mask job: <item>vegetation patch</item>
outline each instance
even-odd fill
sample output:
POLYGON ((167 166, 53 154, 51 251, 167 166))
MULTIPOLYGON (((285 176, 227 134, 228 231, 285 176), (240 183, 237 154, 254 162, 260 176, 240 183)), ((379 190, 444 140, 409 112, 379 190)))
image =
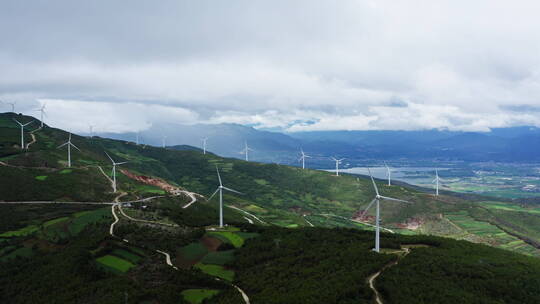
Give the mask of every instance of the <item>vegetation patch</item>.
POLYGON ((185 259, 188 260, 192 261, 196 261, 203 257, 204 255, 208 253, 208 249, 200 242, 195 242, 181 248, 180 251, 181 256, 185 259))
POLYGON ((48 222, 43 223, 43 226, 46 228, 50 226, 58 223, 63 222, 69 219, 69 217, 63 217, 59 218, 47 221, 48 222))
POLYGON ((223 251, 209 252, 201 261, 201 263, 208 264, 220 265, 224 265, 234 260, 234 250, 225 250, 227 251, 223 251))
POLYGON ((129 261, 130 262, 135 264, 140 262, 142 259, 142 257, 126 250, 122 249, 114 249, 111 254, 129 261))
POLYGON ((244 245, 244 240, 241 236, 236 233, 227 231, 222 231, 218 232, 209 232, 208 235, 214 237, 218 238, 224 242, 232 244, 233 246, 237 248, 242 247, 243 243, 244 245))
POLYGON ((192 304, 199 304, 208 299, 212 298, 214 296, 219 293, 219 290, 207 289, 189 289, 182 291, 182 295, 184 299, 185 300, 192 304))
POLYGON ((23 257, 27 258, 32 256, 34 254, 31 248, 23 247, 21 247, 0 258, 0 261, 4 262, 18 257, 23 257))
POLYGON ((48 176, 42 175, 40 176, 36 176, 35 179, 41 181, 42 181, 46 180, 48 176))
POLYGON ((223 266, 217 265, 211 265, 200 263, 198 263, 194 266, 199 269, 205 273, 213 276, 221 278, 228 281, 232 281, 234 277, 234 272, 230 270, 225 269, 223 266))
POLYGON ((30 225, 21 229, 13 231, 3 232, 5 233, 0 234, 0 237, 17 237, 29 235, 39 230, 39 227, 35 225, 30 225))
POLYGON ((106 255, 96 259, 96 262, 106 268, 113 270, 113 272, 117 272, 124 273, 128 271, 135 266, 134 264, 128 261, 118 257, 111 255, 106 255))
POLYGON ((73 170, 69 169, 64 169, 59 172, 61 174, 68 174, 73 172, 73 170))

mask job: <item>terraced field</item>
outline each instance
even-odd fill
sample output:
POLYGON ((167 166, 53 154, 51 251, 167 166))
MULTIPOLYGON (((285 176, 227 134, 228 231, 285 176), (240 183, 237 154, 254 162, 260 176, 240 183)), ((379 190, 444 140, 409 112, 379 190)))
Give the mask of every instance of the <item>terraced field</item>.
POLYGON ((476 220, 469 215, 467 211, 460 211, 446 214, 447 219, 456 225, 464 231, 463 235, 457 237, 475 242, 484 242, 496 247, 514 251, 529 255, 540 256, 540 252, 534 247, 520 239, 507 233, 496 226, 489 223, 476 220))

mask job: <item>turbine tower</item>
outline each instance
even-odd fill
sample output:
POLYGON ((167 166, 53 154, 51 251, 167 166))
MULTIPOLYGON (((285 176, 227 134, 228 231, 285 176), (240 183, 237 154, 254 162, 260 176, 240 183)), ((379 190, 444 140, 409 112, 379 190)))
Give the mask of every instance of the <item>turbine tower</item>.
POLYGON ((162 148, 165 148, 166 146, 166 140, 167 136, 166 135, 162 135, 162 148))
POLYGON ((434 180, 433 179, 432 183, 435 183, 436 189, 436 196, 440 195, 439 194, 439 185, 440 179, 438 175, 438 171, 436 168, 435 172, 436 170, 436 176, 434 180))
POLYGON ((345 159, 346 158, 340 159, 336 159, 335 157, 331 157, 331 159, 335 161, 336 169, 335 168, 336 176, 339 176, 339 165, 343 159, 344 161, 345 159))
POLYGON ((368 167, 368 171, 370 175, 376 195, 375 197, 364 211, 360 217, 364 217, 367 212, 372 205, 376 202, 376 222, 375 243, 375 247, 373 250, 376 252, 380 252, 380 200, 394 201, 399 202, 406 203, 410 203, 410 202, 403 200, 388 197, 380 195, 377 186, 368 167))
POLYGON ((71 147, 73 147, 79 151, 81 150, 73 144, 71 142, 71 133, 69 133, 69 137, 67 142, 57 147, 58 148, 60 148, 67 145, 68 157, 68 167, 71 167, 71 147))
POLYGON ((34 111, 39 111, 41 116, 41 121, 40 128, 43 128, 44 124, 44 116, 46 116, 45 110, 46 104, 44 104, 46 103, 42 104, 41 108, 40 108, 34 111))
POLYGON ((12 109, 12 112, 15 112, 15 108, 16 102, 8 102, 7 104, 11 105, 12 109))
POLYGON ((216 170, 219 182, 219 185, 215 192, 212 194, 208 200, 209 201, 213 198, 215 194, 219 192, 219 204, 220 202, 219 209, 219 227, 223 229, 223 190, 225 190, 242 195, 244 194, 242 193, 237 191, 223 186, 218 167, 216 165, 216 170))
POLYGON ((24 140, 24 127, 32 123, 34 121, 31 121, 25 124, 23 124, 15 119, 13 119, 16 123, 20 125, 21 129, 21 150, 25 149, 24 140))
POLYGON ((384 163, 387 170, 388 186, 391 186, 391 170, 390 168, 386 163, 385 161, 384 163))
POLYGON ((302 169, 305 169, 305 158, 309 158, 312 157, 304 153, 303 149, 301 149, 301 156, 299 160, 303 161, 302 162, 302 169))
POLYGON ((113 160, 107 152, 105 152, 105 153, 111 161, 113 166, 112 170, 113 184, 113 192, 115 193, 117 192, 116 181, 116 167, 117 165, 121 165, 126 163, 128 162, 118 162, 118 163, 113 160))
POLYGON ((245 145, 244 149, 239 153, 245 154, 245 161, 249 161, 249 151, 255 151, 249 147, 247 143, 247 141, 245 141, 245 145))
POLYGON ((90 139, 93 138, 93 130, 94 126, 90 124, 88 125, 89 127, 89 133, 90 135, 89 134, 90 139))
POLYGON ((206 147, 208 138, 206 137, 201 139, 203 143, 203 154, 206 154, 206 147))

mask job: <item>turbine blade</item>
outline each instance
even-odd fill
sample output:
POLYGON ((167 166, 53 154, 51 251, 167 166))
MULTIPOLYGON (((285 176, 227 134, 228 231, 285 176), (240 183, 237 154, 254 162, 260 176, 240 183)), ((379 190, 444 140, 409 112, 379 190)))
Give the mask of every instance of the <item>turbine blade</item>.
POLYGON ((219 190, 219 188, 217 189, 216 190, 207 200, 208 201, 210 201, 215 195, 219 190))
POLYGON ((374 198, 362 213, 361 216, 362 217, 364 217, 367 212, 376 201, 378 199, 374 198))
POLYGON ((368 167, 368 171, 374 187, 375 191, 377 196, 379 196, 379 192, 375 182, 371 173, 370 169, 368 167))
POLYGON ((69 144, 69 142, 65 142, 67 143, 61 144, 61 145, 57 147, 57 149, 62 147, 68 144, 69 144))
POLYGON ((126 162, 128 161, 124 162, 115 163, 115 165, 121 165, 129 162, 126 162))
POLYGON ((236 193, 242 195, 244 195, 244 193, 237 191, 233 189, 229 188, 223 186, 222 188, 228 191, 236 193))
POLYGON ((217 173, 220 186, 222 186, 222 181, 220 175, 219 170, 216 164, 216 169, 217 173))
POLYGON ((19 124, 21 126, 23 126, 22 123, 21 124, 18 120, 14 119, 13 120, 19 124))
POLYGON ((105 152, 105 153, 111 161, 114 165, 114 161, 106 151, 105 152))
POLYGON ((386 200, 395 201, 399 202, 408 203, 410 204, 411 202, 399 199, 392 198, 383 196, 380 196, 381 198, 386 200))
POLYGON ((79 148, 70 142, 69 143, 70 145, 79 151, 81 151, 79 148))

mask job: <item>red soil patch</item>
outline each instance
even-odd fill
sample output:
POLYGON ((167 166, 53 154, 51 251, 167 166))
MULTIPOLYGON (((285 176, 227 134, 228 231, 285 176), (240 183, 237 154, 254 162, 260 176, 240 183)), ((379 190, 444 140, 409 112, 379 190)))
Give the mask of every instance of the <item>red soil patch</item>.
POLYGON ((417 218, 410 218, 405 221, 405 223, 402 223, 396 224, 396 227, 400 228, 405 229, 415 230, 419 228, 425 222, 421 219, 417 218))
POLYGON ((146 176, 142 175, 138 175, 124 169, 120 169, 121 173, 122 173, 128 177, 135 180, 145 184, 156 186, 172 194, 179 194, 180 190, 179 188, 172 185, 160 179, 146 176))
POLYGON ((213 252, 217 251, 217 249, 222 243, 222 241, 216 238, 211 237, 207 236, 204 236, 201 240, 201 242, 208 250, 213 252))

